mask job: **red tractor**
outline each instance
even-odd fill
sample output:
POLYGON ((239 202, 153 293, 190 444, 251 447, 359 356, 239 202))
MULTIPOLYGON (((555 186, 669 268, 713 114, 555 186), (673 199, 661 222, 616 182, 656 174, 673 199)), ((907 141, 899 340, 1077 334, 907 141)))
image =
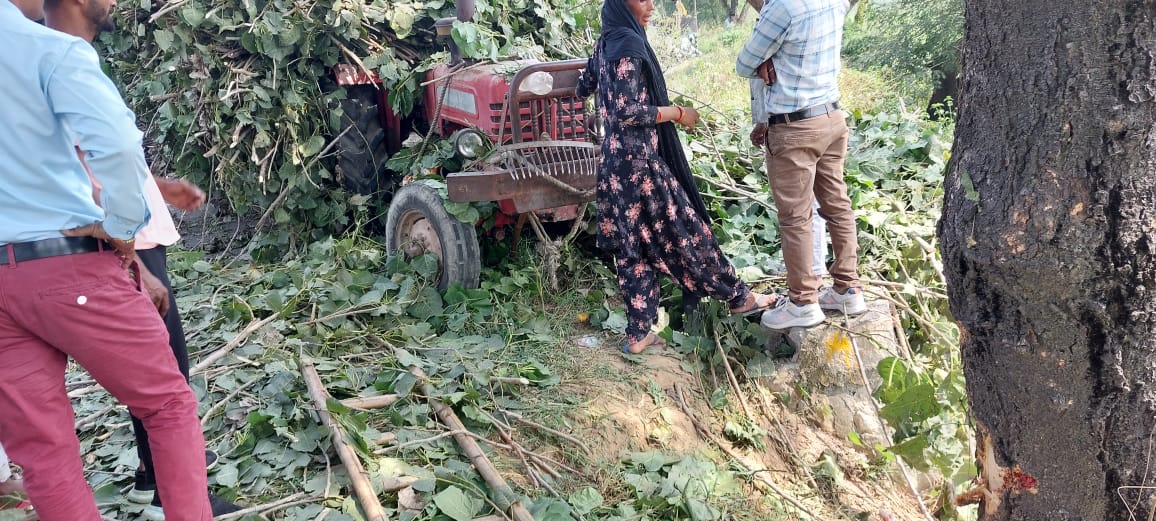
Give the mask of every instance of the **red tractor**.
MULTIPOLYGON (((424 128, 451 140, 462 165, 461 171, 444 173, 450 202, 497 201, 500 211, 498 226, 517 222, 515 241, 527 219, 560 221, 578 218, 580 206, 593 199, 599 151, 594 138, 596 129, 587 127, 587 101, 573 95, 586 60, 543 62, 529 60, 471 64, 462 61, 449 35, 455 18, 437 20, 435 27, 449 42, 451 62, 431 69, 420 109, 409 115, 396 115, 388 103, 388 92, 378 86, 379 80, 350 65, 336 66, 337 84, 345 86, 349 94, 342 106, 350 126, 338 141, 338 173, 347 188, 362 194, 381 193, 395 175, 384 168, 387 158, 403 149, 402 143, 413 128, 424 128)), ((435 188, 418 182, 400 186, 389 201, 385 233, 388 252, 412 257, 431 252, 439 259, 439 287, 443 290, 451 284, 478 287, 481 259, 476 225, 461 222, 445 210, 443 197, 435 188)), ((457 20, 471 20, 474 11, 473 0, 457 1, 457 20)))

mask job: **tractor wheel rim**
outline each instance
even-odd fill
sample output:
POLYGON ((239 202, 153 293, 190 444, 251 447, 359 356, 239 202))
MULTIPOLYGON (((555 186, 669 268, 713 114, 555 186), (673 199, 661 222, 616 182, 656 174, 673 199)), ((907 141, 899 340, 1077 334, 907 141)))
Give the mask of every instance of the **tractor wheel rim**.
POLYGON ((408 260, 426 253, 431 253, 436 256, 440 267, 444 258, 439 235, 428 219, 419 212, 410 212, 402 219, 398 232, 402 249, 408 260))

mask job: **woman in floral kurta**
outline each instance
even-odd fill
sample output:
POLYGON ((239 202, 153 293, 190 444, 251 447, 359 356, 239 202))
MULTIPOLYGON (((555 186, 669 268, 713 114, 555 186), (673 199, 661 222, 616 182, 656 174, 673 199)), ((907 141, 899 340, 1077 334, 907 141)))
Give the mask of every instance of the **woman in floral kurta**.
MULTIPOLYGON (((579 97, 596 93, 606 137, 602 145, 602 159, 597 188, 597 245, 615 255, 619 283, 628 317, 626 351, 638 353, 661 340, 649 330, 657 318, 660 297, 658 275, 663 273, 681 285, 684 292, 694 296, 709 296, 727 302, 733 314, 769 308, 775 299, 772 295, 754 295, 738 277, 718 245, 709 226, 664 157, 663 146, 682 147, 673 132, 660 132, 660 126, 678 122, 692 128, 699 117, 693 108, 669 105, 660 70, 641 30, 653 8, 652 0, 606 0, 603 9, 603 33, 577 87, 579 97)), ((689 173, 684 157, 678 154, 682 167, 689 173)))

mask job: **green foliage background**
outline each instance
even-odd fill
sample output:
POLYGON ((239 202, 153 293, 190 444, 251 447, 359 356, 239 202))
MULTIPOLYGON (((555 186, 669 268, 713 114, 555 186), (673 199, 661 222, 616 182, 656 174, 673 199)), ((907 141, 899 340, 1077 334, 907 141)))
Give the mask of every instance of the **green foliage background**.
MULTIPOLYGON (((341 130, 340 100, 346 95, 332 80, 331 68, 338 63, 361 64, 379 74, 396 111, 404 115, 413 109, 426 69, 445 58, 431 28, 435 19, 454 15, 453 3, 445 0, 176 0, 163 4, 142 0, 117 7, 119 30, 105 34, 101 41, 108 68, 151 139, 155 170, 173 172, 225 195, 232 212, 241 215, 263 213, 282 191, 290 191, 271 216, 283 232, 311 241, 348 227, 352 208, 366 201, 346 195, 334 182, 334 158, 325 147, 341 130)), ((596 12, 594 4, 572 0, 478 0, 475 22, 455 27, 455 35, 468 55, 482 57, 505 55, 572 56, 575 50, 567 35, 583 35, 596 12)))
POLYGON ((963 34, 963 0, 861 0, 848 22, 845 34, 844 55, 849 64, 863 70, 881 70, 882 75, 905 79, 894 84, 903 88, 904 96, 918 104, 925 103, 929 92, 935 82, 943 77, 958 75, 960 63, 959 47, 963 34))

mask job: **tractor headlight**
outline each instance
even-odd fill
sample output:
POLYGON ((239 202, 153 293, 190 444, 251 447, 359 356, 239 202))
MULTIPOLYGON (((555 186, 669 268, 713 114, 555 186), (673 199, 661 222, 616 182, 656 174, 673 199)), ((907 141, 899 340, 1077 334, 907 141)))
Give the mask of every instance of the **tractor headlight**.
POLYGON ((487 139, 480 131, 473 129, 461 129, 455 135, 453 141, 455 150, 459 156, 469 159, 476 159, 483 153, 487 145, 487 139))

